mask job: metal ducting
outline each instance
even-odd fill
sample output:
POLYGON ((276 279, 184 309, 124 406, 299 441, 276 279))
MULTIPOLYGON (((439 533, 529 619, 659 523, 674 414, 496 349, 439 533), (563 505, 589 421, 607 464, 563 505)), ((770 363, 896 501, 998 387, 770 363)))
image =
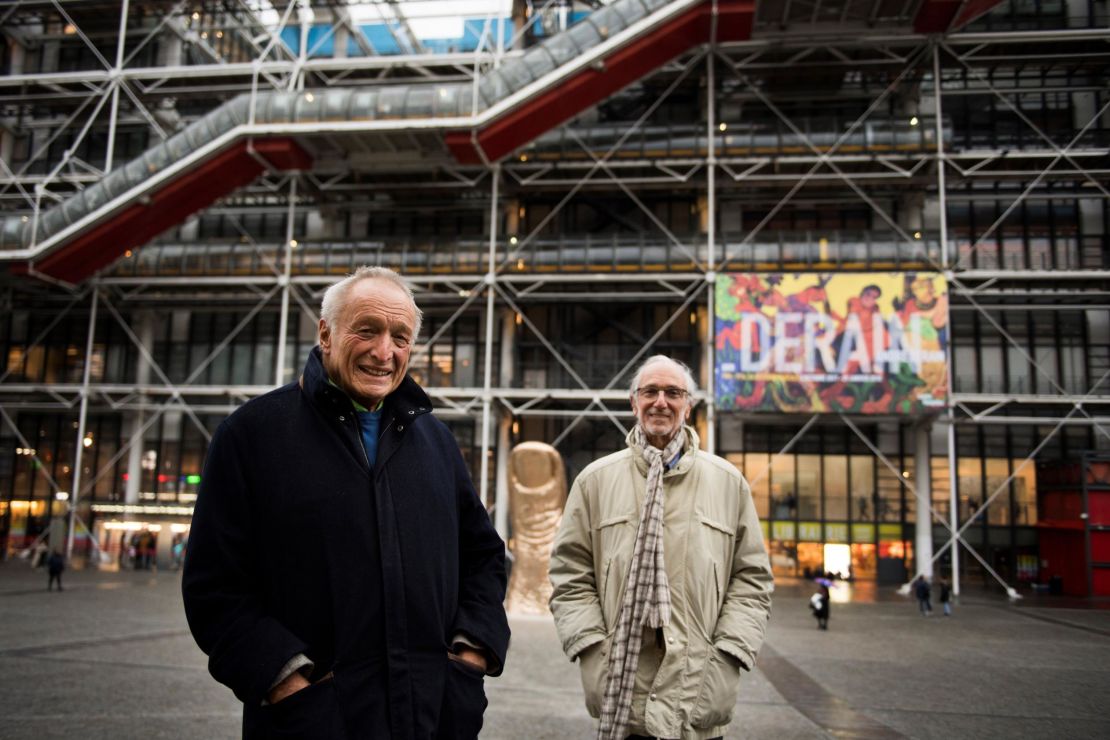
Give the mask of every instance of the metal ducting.
MULTIPOLYGON (((560 67, 588 53, 593 48, 674 0, 617 0, 611 5, 601 8, 571 28, 548 39, 481 77, 476 105, 472 83, 419 83, 383 86, 376 88, 341 88, 301 91, 263 91, 252 94, 239 95, 127 164, 117 168, 102 179, 35 218, 23 216, 5 218, 0 226, 0 250, 28 249, 45 242, 130 191, 138 189, 172 165, 183 162, 241 126, 292 125, 333 122, 413 121, 424 119, 466 118, 488 109, 560 67)), ((676 4, 696 5, 688 0, 676 4)))

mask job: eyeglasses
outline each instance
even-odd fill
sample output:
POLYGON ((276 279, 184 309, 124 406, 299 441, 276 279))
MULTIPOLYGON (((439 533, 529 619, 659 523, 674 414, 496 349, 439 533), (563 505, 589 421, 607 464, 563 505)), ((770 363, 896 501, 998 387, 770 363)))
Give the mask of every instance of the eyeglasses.
POLYGON ((689 394, 686 390, 675 386, 670 386, 661 388, 654 386, 645 386, 636 389, 636 394, 641 400, 655 401, 661 392, 669 401, 679 401, 689 394))

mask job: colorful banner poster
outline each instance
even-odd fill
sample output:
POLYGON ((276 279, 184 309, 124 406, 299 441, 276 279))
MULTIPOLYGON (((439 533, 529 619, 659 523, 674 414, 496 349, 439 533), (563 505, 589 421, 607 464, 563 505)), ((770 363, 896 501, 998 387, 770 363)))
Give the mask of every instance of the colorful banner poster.
POLYGON ((721 274, 716 281, 716 400, 721 410, 767 411, 795 413, 918 414, 943 409, 948 393, 946 357, 948 308, 946 280, 939 273, 843 273, 721 274))

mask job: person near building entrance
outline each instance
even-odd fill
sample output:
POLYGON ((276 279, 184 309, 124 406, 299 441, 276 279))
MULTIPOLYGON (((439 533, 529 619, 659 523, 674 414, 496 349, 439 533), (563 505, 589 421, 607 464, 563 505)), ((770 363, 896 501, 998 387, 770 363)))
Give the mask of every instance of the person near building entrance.
POLYGON ((688 425, 696 385, 687 367, 663 355, 649 358, 635 373, 630 398, 637 422, 627 437, 627 448, 589 464, 574 482, 553 550, 550 570, 553 592, 550 603, 565 655, 579 662, 587 710, 600 721, 598 737, 608 740, 643 737, 697 739, 721 737, 732 718, 741 671, 753 668, 770 613, 773 578, 748 483, 731 463, 701 451, 696 431, 688 425))
POLYGON ((928 580, 924 574, 919 574, 912 584, 914 594, 918 602, 920 613, 924 616, 930 616, 932 611, 931 602, 931 586, 928 580))
POLYGON ((58 591, 63 591, 61 577, 65 567, 65 560, 61 552, 56 549, 51 552, 47 561, 48 575, 48 591, 53 589, 53 585, 57 582, 58 591))
POLYGON ((390 269, 363 267, 324 294, 318 337, 300 379, 244 405, 220 425, 208 450, 185 559, 183 591, 186 616, 197 643, 209 657, 209 671, 244 703, 244 738, 475 738, 487 703, 482 678, 501 674, 510 633, 503 605, 506 583, 504 546, 473 486, 457 443, 447 427, 433 416, 429 397, 406 372, 412 346, 420 331, 421 314, 405 281, 390 269))
POLYGON ((939 600, 942 606, 944 616, 951 616, 951 583, 942 576, 938 576, 937 581, 939 592, 939 600))

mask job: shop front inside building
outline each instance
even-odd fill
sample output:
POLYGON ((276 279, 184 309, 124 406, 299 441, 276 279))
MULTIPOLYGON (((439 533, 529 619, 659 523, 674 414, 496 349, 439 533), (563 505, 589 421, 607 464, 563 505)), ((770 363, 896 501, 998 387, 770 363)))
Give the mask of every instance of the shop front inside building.
POLYGON ((808 577, 823 575, 897 583, 952 566, 951 534, 964 522, 989 549, 1009 578, 1035 580, 1037 507, 1035 465, 1018 456, 967 455, 981 442, 948 451, 965 434, 943 423, 949 395, 948 287, 942 274, 920 273, 798 274, 743 273, 718 275, 716 293, 715 405, 720 414, 718 448, 749 480, 776 575, 808 577))
MULTIPOLYGON (((897 461, 898 475, 839 419, 831 418, 810 427, 789 452, 722 452, 749 480, 776 576, 811 577, 827 574, 846 579, 904 583, 915 573, 915 545, 918 510, 916 498, 917 469, 913 455, 905 455, 904 443, 919 432, 913 423, 856 424, 891 463, 897 461)), ((957 459, 958 522, 965 523, 979 512, 987 495, 1003 490, 962 535, 967 542, 989 543, 995 565, 1019 583, 1032 583, 1037 579, 1037 501, 1036 466, 1018 458, 973 458, 962 455, 957 459)), ((951 504, 947 454, 928 457, 932 549, 934 555, 948 543, 951 504)), ((763 427, 726 418, 720 424, 722 444, 730 445, 730 430, 743 435, 748 449, 766 450, 774 444, 785 445, 798 427, 763 427)), ((935 570, 951 568, 951 556, 945 551, 937 558, 935 570)), ((929 438, 945 445, 946 428, 938 424, 929 438)), ((960 565, 972 572, 980 572, 979 563, 960 552, 968 562, 960 565)))
MULTIPOLYGON (((965 584, 1045 584, 1075 557, 1074 527, 1039 515, 1041 489, 1061 494, 1059 509, 1068 511, 1083 476, 1069 478, 1065 468, 1100 443, 1092 425, 1057 425, 1055 416, 972 420, 948 415, 950 387, 987 386, 1016 366, 1017 352, 997 357, 979 319, 940 310, 947 286, 937 273, 733 273, 718 275, 710 329, 708 306, 698 306, 669 326, 650 349, 685 361, 700 381, 695 420, 703 445, 733 463, 749 481, 775 574, 785 578, 829 574, 858 581, 904 583, 926 564, 947 577, 954 565, 965 584), (954 558, 951 529, 960 532, 954 558), (1051 553, 1042 547, 1051 528, 1051 553)), ((124 571, 175 567, 185 550, 208 440, 223 419, 250 394, 212 401, 212 387, 265 392, 272 354, 277 317, 260 311, 245 338, 217 355, 202 395, 183 396, 191 411, 156 408, 149 397, 121 395, 115 408, 92 404, 82 426, 76 411, 14 409, 0 426, 0 447, 15 452, 0 457, 0 554, 17 558, 43 542, 66 541, 70 506, 77 506, 72 547, 77 562, 124 571), (68 493, 77 483, 81 488, 75 504, 68 493)), ((575 382, 536 335, 591 336, 593 343, 572 349, 588 383, 601 388, 622 371, 671 313, 668 306, 609 303, 528 307, 528 321, 517 311, 501 311, 496 381, 517 408, 495 407, 484 450, 481 413, 439 398, 484 375, 480 314, 466 315, 445 330, 446 310, 429 309, 427 335, 440 337, 433 350, 415 359, 409 371, 430 392, 463 451, 478 489, 487 463, 485 500, 496 520, 501 488, 496 466, 521 441, 544 441, 556 446, 566 463, 568 482, 591 461, 622 447, 630 416, 623 390, 610 390, 609 411, 580 419, 572 405, 522 400, 575 382)), ((209 351, 213 322, 247 320, 239 315, 168 308, 141 312, 134 320, 157 365, 173 368, 179 381, 193 372, 191 361, 209 351)), ((90 381, 107 388, 130 387, 144 366, 131 341, 106 325, 96 328, 90 381)), ((25 361, 19 379, 41 383, 81 377, 65 347, 45 353, 40 375, 25 361)), ((292 323, 284 380, 294 379, 316 337, 313 321, 292 323)), ((1036 357, 1052 357, 1066 370, 1071 347, 1066 327, 1083 323, 1069 314, 1048 344, 1036 344, 1036 357)), ((59 323, 68 338, 81 337, 86 318, 79 314, 59 323)), ((19 336, 33 336, 40 330, 29 322, 19 336)), ((1097 328, 1087 317, 1086 335, 1097 328)))

